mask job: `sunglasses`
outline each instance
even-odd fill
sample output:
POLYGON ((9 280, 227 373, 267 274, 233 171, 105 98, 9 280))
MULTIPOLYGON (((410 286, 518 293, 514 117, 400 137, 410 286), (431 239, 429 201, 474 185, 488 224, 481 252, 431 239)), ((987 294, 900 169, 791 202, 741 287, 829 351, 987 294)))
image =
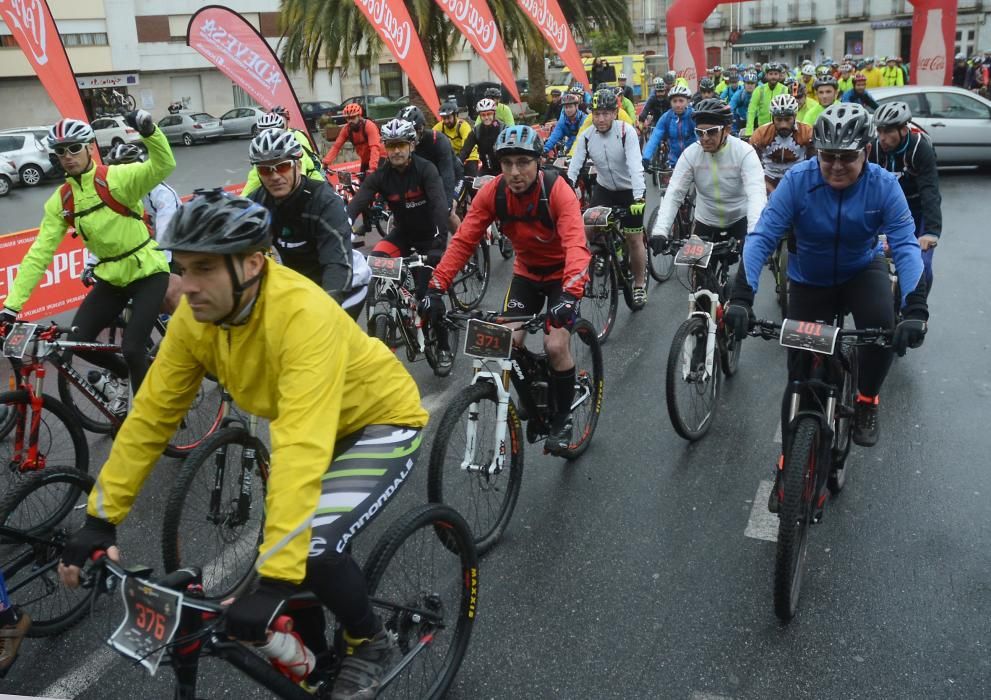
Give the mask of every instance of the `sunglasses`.
POLYGON ((287 160, 271 165, 257 165, 256 167, 259 175, 266 176, 270 176, 277 173, 283 175, 291 171, 295 162, 294 160, 287 160))
POLYGON ((712 127, 704 128, 695 128, 694 131, 697 137, 701 139, 706 137, 718 135, 722 131, 724 127, 717 125, 712 127))
POLYGON ((53 150, 56 156, 61 157, 65 156, 66 154, 77 155, 83 151, 87 144, 81 143, 74 143, 76 144, 54 146, 53 150))
POLYGON ((818 154, 820 161, 829 164, 839 161, 845 164, 851 164, 857 161, 863 150, 851 151, 847 151, 836 153, 819 150, 818 154))

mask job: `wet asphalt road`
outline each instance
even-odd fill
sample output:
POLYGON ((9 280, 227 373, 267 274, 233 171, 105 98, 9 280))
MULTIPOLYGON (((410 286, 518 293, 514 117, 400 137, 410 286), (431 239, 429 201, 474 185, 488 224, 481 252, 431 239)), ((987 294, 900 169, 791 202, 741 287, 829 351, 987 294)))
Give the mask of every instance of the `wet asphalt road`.
MULTIPOLYGON (((745 343, 739 374, 725 383, 715 424, 706 439, 688 446, 671 429, 664 402, 664 368, 672 336, 686 313, 686 292, 675 279, 652 288, 648 308, 634 317, 620 304, 618 324, 604 349, 606 382, 602 416, 589 452, 570 465, 527 446, 522 494, 503 541, 481 562, 479 615, 469 650, 450 697, 463 698, 976 698, 991 695, 991 633, 987 611, 991 604, 988 433, 991 397, 988 309, 987 176, 967 171, 943 174, 944 236, 936 256, 937 283, 931 299, 931 330, 924 347, 895 362, 882 394, 881 441, 874 449, 852 448, 848 487, 826 510, 824 522, 812 530, 800 611, 789 625, 780 625, 772 612, 771 588, 775 545, 767 539, 766 488, 779 447, 775 440, 778 405, 785 378, 783 348, 753 338, 745 343)), ((93 617, 59 638, 29 640, 0 691, 19 694, 108 699, 170 696, 167 670, 154 679, 108 652, 102 642, 119 619, 104 600, 93 617)), ((426 499, 426 458, 439 415, 455 391, 466 385, 470 364, 460 360, 451 378, 436 379, 422 361, 410 366, 433 417, 414 477, 364 537, 366 543, 401 513, 426 499)), ((159 539, 164 501, 178 462, 163 458, 120 533, 126 560, 161 566, 159 539)), ((178 150, 180 175, 169 179, 180 191, 237 181, 244 141, 178 150)), ((201 697, 263 698, 267 694, 210 661, 201 674, 201 697)), ((495 256, 487 307, 498 304, 509 280, 510 265, 495 256)), ((759 317, 777 317, 766 274, 756 308, 759 317)), ((93 437, 93 472, 109 443, 93 437)))

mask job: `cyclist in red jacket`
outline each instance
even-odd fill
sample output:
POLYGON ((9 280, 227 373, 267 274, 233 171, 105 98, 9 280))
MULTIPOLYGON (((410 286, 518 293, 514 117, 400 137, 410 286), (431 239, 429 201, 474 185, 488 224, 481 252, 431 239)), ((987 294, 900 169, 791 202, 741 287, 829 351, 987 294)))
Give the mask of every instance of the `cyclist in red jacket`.
MULTIPOLYGON (((570 407, 559 411, 552 421, 545 449, 552 454, 558 454, 570 445, 572 437, 571 404, 574 396, 575 364, 570 352, 570 329, 578 318, 578 307, 588 278, 587 270, 591 256, 587 243, 580 206, 574 193, 565 180, 552 171, 542 171, 539 166, 542 149, 541 139, 530 126, 516 125, 502 130, 493 148, 503 173, 478 191, 464 220, 433 273, 428 294, 421 303, 421 311, 439 320, 445 312, 443 296, 455 276, 468 260, 493 221, 500 221, 503 233, 511 240, 516 253, 513 276, 504 306, 505 312, 516 315, 540 313, 546 301, 548 322, 543 343, 550 359, 551 391, 555 397, 555 406, 570 407)), ((523 332, 518 332, 514 342, 523 343, 523 332)))
POLYGON ((353 145, 361 164, 361 170, 364 174, 377 169, 383 153, 381 145, 379 128, 373 121, 363 116, 361 106, 356 103, 350 103, 344 107, 343 113, 348 122, 340 130, 334 144, 323 159, 323 164, 329 168, 335 161, 345 142, 350 141, 353 145))

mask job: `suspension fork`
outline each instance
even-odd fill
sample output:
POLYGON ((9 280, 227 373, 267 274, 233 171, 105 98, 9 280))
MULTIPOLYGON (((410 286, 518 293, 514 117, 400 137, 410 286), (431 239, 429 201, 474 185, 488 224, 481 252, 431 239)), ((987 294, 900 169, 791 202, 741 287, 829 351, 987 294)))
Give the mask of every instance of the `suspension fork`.
POLYGON ((11 460, 11 466, 16 467, 19 472, 42 470, 46 464, 46 457, 39 453, 39 436, 43 405, 43 380, 46 372, 44 366, 40 364, 22 365, 20 372, 22 376, 21 386, 28 392, 29 406, 22 404, 17 407, 18 413, 15 429, 13 454, 11 460), (27 453, 24 452, 26 431, 27 433, 27 453), (29 378, 34 372, 35 378, 33 385, 29 378), (30 415, 26 415, 25 411, 30 411, 30 415))
POLYGON ((253 441, 257 431, 258 418, 252 414, 249 419, 248 432, 252 439, 243 451, 241 463, 241 490, 238 498, 237 517, 238 524, 246 523, 250 515, 252 492, 253 469, 257 464, 257 453, 253 441))
MULTIPOLYGON (((490 382, 496 388, 498 401, 496 423, 496 440, 497 448, 491 462, 485 470, 488 475, 500 474, 504 466, 507 452, 507 431, 509 406, 510 360, 499 361, 500 369, 499 373, 482 369, 482 362, 476 363, 472 384, 482 381, 490 382)), ((481 471, 484 467, 476 463, 476 454, 480 419, 479 402, 469 405, 469 420, 466 432, 466 443, 464 456, 460 468, 465 471, 481 471)))

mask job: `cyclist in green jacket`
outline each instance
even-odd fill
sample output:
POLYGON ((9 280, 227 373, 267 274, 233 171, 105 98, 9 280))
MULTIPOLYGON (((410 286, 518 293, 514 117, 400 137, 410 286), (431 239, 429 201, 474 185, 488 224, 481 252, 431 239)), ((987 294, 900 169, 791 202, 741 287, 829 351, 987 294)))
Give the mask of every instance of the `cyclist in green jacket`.
MULTIPOLYGON (((273 128, 289 130, 303 149, 303 153, 300 163, 301 172, 308 178, 318 181, 326 181, 326 176, 321 166, 321 161, 312 150, 312 145, 306 134, 300 130, 288 128, 288 111, 283 107, 275 105, 269 113, 260 115, 256 123, 258 132, 273 128)), ((253 192, 259 189, 262 184, 255 167, 252 167, 248 174, 245 185, 241 192, 241 196, 247 197, 253 192)))
MULTIPOLYGON (((139 133, 148 152, 148 161, 109 166, 106 170, 106 186, 115 205, 127 208, 127 214, 116 212, 98 193, 95 135, 88 122, 64 118, 49 129, 48 142, 66 173, 72 202, 60 187, 46 201, 38 236, 23 259, 0 314, 0 322, 12 322, 42 278, 71 224, 99 262, 92 271, 96 282, 78 310, 72 324, 78 329, 70 335, 70 340, 92 340, 115 320, 130 300, 133 312, 122 337, 123 360, 110 353, 79 354, 90 362, 105 367, 121 377, 129 376, 136 392, 150 365, 145 346, 161 307, 169 282, 169 265, 143 221, 142 198, 171 173, 176 165, 170 146, 148 112, 139 109, 126 115, 125 122, 139 133)), ((120 402, 110 408, 122 412, 127 408, 126 392, 120 392, 120 402)))
MULTIPOLYGON (((483 94, 484 98, 493 100, 496 104, 496 119, 504 128, 515 125, 515 119, 509 106, 501 102, 502 94, 501 88, 491 87, 485 90, 483 94)), ((481 119, 480 115, 476 117, 475 126, 481 125, 481 119)))
POLYGON ((757 87, 752 94, 748 109, 746 135, 751 135, 756 128, 772 121, 770 110, 770 103, 775 96, 785 93, 788 89, 781 83, 782 73, 781 65, 772 62, 765 67, 765 82, 757 87))

